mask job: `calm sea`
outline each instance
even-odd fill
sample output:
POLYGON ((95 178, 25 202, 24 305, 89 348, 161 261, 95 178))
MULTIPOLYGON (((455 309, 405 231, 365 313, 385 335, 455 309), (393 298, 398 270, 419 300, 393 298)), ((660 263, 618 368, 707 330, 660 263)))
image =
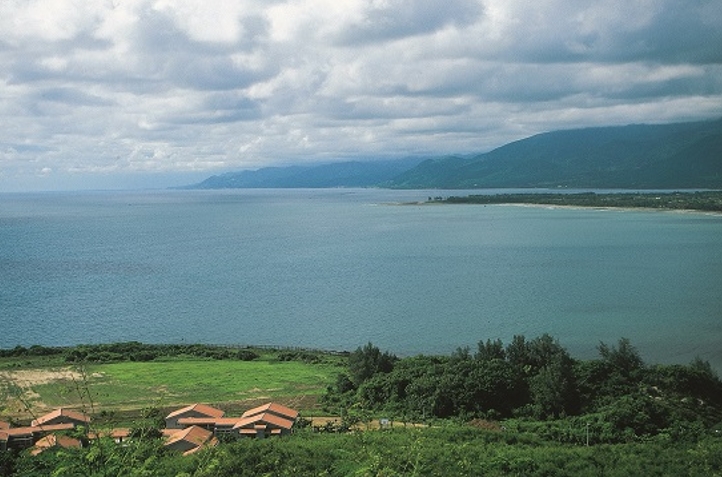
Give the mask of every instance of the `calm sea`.
POLYGON ((258 190, 8 194, 0 196, 0 347, 37 344, 62 345, 132 340, 169 343, 192 342, 275 345, 351 350, 369 341, 396 354, 444 353, 491 338, 507 342, 517 333, 531 338, 549 332, 577 357, 592 358, 600 341, 612 344, 627 336, 648 362, 687 363, 698 355, 722 371, 722 216, 688 213, 471 205, 401 205, 408 201, 424 200, 438 191, 332 190, 258 190))

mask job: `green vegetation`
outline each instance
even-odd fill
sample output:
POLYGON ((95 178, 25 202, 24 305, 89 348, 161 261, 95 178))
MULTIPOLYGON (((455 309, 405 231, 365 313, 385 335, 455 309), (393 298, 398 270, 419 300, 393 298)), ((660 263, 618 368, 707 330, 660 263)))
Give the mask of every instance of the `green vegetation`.
POLYGON ((383 185, 396 188, 419 189, 533 188, 654 189, 722 189, 722 120, 658 125, 635 125, 555 131, 512 142, 487 153, 468 156, 453 156, 429 159, 383 185))
MULTIPOLYGON (((124 400, 148 403, 154 399, 142 396, 160 385, 168 397, 195 383, 199 385, 184 403, 200 401, 219 403, 236 397, 261 381, 274 382, 280 393, 318 393, 326 386, 323 402, 328 412, 341 418, 342 426, 303 427, 287 438, 225 440, 219 445, 185 457, 164 449, 158 431, 157 410, 137 416, 131 440, 120 446, 108 439, 96 440, 83 449, 48 450, 37 456, 12 452, 0 453, 0 474, 27 477, 54 475, 115 476, 317 475, 334 476, 468 475, 569 476, 718 476, 722 475, 722 382, 706 361, 697 360, 687 365, 647 365, 626 338, 613 345, 599 344, 599 359, 576 360, 552 337, 545 335, 532 339, 517 335, 508 345, 493 339, 479 342, 475 350, 461 348, 448 356, 418 356, 399 358, 369 343, 346 355, 299 350, 255 350, 259 357, 252 361, 175 356, 144 362, 126 360, 108 363, 81 363, 86 372, 81 381, 81 400, 104 399, 104 392, 120 392, 112 406, 126 406, 124 400), (358 432, 338 432, 354 422, 360 424, 358 432), (368 424, 385 417, 390 423, 380 428, 368 424), (302 382, 309 388, 293 391, 302 382)), ((2 358, 6 370, 31 369, 34 363, 63 364, 71 349, 62 352, 2 358)), ((49 384, 39 386, 43 396, 60 390, 49 384)))
POLYGON ((42 409, 63 406, 81 406, 83 400, 92 399, 94 409, 108 413, 123 411, 130 416, 147 407, 169 407, 193 402, 224 403, 229 407, 259 400, 294 400, 312 408, 347 360, 344 354, 295 349, 235 348, 204 345, 150 345, 132 342, 100 345, 82 345, 68 348, 18 347, 0 352, 0 414, 4 408, 12 409, 14 416, 23 418, 25 413, 17 413, 18 409, 26 406, 21 401, 33 408, 42 409), (78 392, 81 387, 88 392, 78 392))
POLYGON ((435 202, 461 204, 465 203, 474 204, 537 204, 561 206, 594 207, 645 208, 676 210, 692 210, 718 212, 722 212, 722 192, 718 191, 703 192, 644 193, 613 193, 603 194, 590 192, 586 193, 547 193, 472 195, 464 197, 429 198, 429 202, 435 202))
POLYGON ((338 435, 322 434, 301 431, 287 439, 243 440, 224 444, 187 457, 163 451, 157 439, 137 441, 124 448, 108 442, 80 450, 47 451, 33 459, 24 455, 6 464, 14 467, 14 475, 21 477, 68 475, 128 477, 181 476, 185 477, 236 476, 483 476, 650 476, 714 476, 722 473, 722 439, 708 438, 695 443, 674 443, 667 440, 654 440, 636 444, 585 446, 567 446, 544 440, 530 434, 486 431, 456 424, 424 429, 395 428, 390 430, 338 435))
MULTIPOLYGON (((87 381, 96 405, 99 409, 157 406, 161 404, 165 406, 193 402, 206 402, 211 403, 239 401, 253 399, 274 399, 302 394, 319 395, 334 374, 338 372, 338 368, 330 365, 311 365, 299 362, 182 360, 149 363, 129 362, 87 365, 85 369, 88 375, 87 381)), ((74 383, 61 381, 32 387, 46 406, 79 405, 71 399, 74 395, 74 383)))
POLYGON ((454 419, 466 422, 473 419, 504 420, 517 429, 529 430, 567 444, 632 442, 663 435, 678 440, 699 438, 722 424, 722 382, 706 361, 697 360, 689 365, 646 365, 628 340, 623 339, 615 346, 599 344, 600 359, 585 361, 574 360, 559 343, 547 334, 531 340, 518 335, 505 347, 501 341, 480 342, 474 354, 467 348, 461 348, 449 356, 418 356, 401 359, 384 359, 385 366, 379 366, 380 351, 370 344, 351 353, 349 361, 358 365, 339 376, 324 398, 328 409, 363 421, 367 416, 384 415, 398 420, 432 422, 436 419, 454 419))

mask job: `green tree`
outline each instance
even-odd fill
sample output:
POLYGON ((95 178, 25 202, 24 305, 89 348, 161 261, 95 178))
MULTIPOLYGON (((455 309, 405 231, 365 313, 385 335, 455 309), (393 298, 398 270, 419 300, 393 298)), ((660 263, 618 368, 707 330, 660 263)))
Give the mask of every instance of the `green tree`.
POLYGON ((375 374, 379 372, 387 373, 392 371, 397 357, 387 352, 382 353, 379 348, 369 342, 364 347, 360 347, 350 354, 348 360, 350 378, 356 387, 360 386, 363 382, 375 374))

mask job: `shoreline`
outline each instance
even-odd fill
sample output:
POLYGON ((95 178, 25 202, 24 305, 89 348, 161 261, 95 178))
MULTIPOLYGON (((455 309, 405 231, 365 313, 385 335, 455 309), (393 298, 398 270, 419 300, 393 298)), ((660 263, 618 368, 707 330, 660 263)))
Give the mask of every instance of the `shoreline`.
POLYGON ((428 200, 423 204, 462 204, 485 205, 509 205, 542 207, 579 208, 605 210, 640 211, 673 211, 685 213, 693 212, 716 216, 722 215, 722 191, 707 191, 703 192, 640 193, 633 192, 627 193, 606 193, 598 194, 593 192, 564 194, 560 193, 532 193, 476 195, 440 197, 428 200))

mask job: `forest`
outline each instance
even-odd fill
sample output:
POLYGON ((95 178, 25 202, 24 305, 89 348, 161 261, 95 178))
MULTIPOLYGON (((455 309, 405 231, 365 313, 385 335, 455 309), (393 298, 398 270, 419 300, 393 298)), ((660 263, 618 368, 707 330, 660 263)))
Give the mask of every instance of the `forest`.
POLYGON ((600 193, 589 192, 581 193, 533 193, 472 195, 464 197, 452 196, 445 199, 441 198, 429 198, 429 202, 435 203, 504 204, 535 204, 561 206, 590 207, 641 208, 671 210, 691 210, 711 212, 722 212, 722 191, 699 191, 695 192, 634 192, 600 193))
MULTIPOLYGON (((559 476, 636 475, 722 475, 722 381, 708 363, 698 358, 688 364, 646 364, 630 340, 621 339, 615 344, 599 343, 597 359, 577 360, 554 338, 546 334, 532 339, 516 335, 507 345, 499 340, 480 341, 475 349, 459 348, 449 355, 419 355, 400 358, 369 343, 349 353, 331 353, 307 350, 283 350, 283 360, 336 363, 337 374, 318 403, 325 413, 339 418, 321 427, 302 417, 293 435, 284 438, 223 440, 219 445, 185 458, 163 449, 158 411, 139 414, 133 425, 133 438, 122 447, 105 438, 90 441, 85 448, 47 451, 37 456, 11 451, 0 453, 0 475, 34 476, 63 475, 108 476, 313 475, 490 475, 559 476)), ((134 343, 66 348, 16 348, 2 353, 48 354, 82 366, 82 350, 94 357, 104 348, 108 359, 129 360, 140 353, 174 349, 134 343)), ((212 353, 202 359, 254 360, 250 354, 222 353, 220 347, 185 345, 173 359, 180 359, 184 352, 212 353)))

